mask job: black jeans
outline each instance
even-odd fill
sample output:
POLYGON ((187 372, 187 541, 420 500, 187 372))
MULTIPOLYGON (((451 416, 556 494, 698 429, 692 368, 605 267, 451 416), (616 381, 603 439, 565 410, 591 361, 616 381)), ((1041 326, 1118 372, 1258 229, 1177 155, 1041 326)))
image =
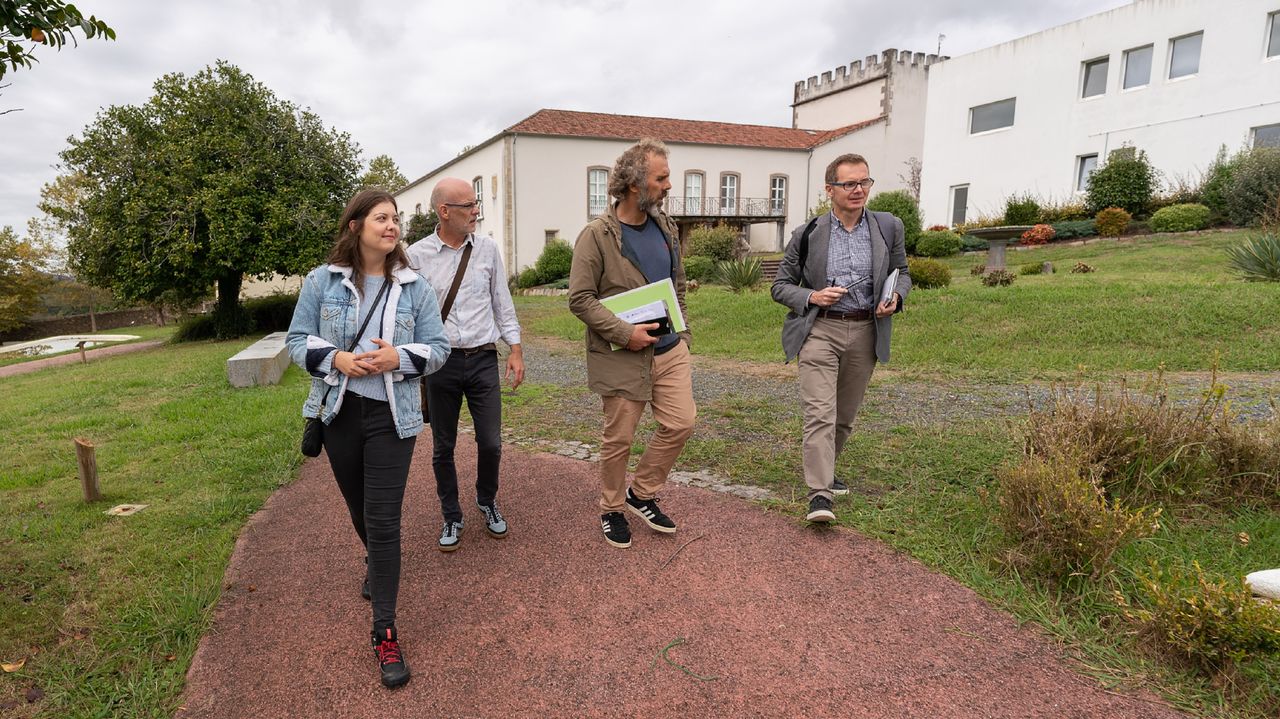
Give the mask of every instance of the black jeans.
POLYGON ((401 560, 401 509, 416 437, 401 439, 397 435, 388 402, 371 400, 349 392, 343 398, 341 411, 324 430, 324 445, 334 475, 348 508, 353 525, 366 550, 373 611, 373 631, 378 634, 395 623, 401 560))
POLYGON ((430 420, 433 438, 433 467, 443 518, 448 521, 462 521, 462 514, 458 497, 457 475, 454 459, 461 405, 464 395, 473 422, 477 447, 477 466, 476 497, 479 502, 489 504, 496 498, 501 454, 501 397, 496 350, 479 351, 469 355, 455 348, 442 368, 425 378, 427 382, 430 420))

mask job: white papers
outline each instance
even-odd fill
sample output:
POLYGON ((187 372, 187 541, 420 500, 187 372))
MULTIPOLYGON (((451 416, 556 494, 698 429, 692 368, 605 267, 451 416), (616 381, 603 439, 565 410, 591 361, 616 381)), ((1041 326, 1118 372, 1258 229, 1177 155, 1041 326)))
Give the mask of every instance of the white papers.
POLYGON ((879 304, 883 305, 891 300, 896 289, 896 284, 899 274, 899 270, 895 268, 888 276, 882 288, 879 304))
POLYGON ((633 324, 647 323, 667 315, 666 306, 662 300, 656 300, 646 304, 630 309, 619 311, 615 313, 620 319, 633 324))

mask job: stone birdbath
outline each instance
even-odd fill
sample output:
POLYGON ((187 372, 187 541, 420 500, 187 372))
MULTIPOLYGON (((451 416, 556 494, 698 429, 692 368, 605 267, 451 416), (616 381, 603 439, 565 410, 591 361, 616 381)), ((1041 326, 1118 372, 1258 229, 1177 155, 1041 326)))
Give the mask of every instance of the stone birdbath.
POLYGON ((1028 225, 1019 225, 1017 226, 1003 226, 983 228, 976 228, 968 231, 968 235, 985 240, 988 244, 988 254, 985 271, 989 273, 995 270, 1002 270, 1006 268, 1005 257, 1005 250, 1010 240, 1020 238, 1023 233, 1033 228, 1028 225))

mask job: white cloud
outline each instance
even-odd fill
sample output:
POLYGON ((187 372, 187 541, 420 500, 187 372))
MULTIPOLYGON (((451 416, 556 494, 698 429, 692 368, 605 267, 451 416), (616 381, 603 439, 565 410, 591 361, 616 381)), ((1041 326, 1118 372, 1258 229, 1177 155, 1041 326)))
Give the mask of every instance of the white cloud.
POLYGON ((391 154, 405 175, 414 178, 539 109, 554 108, 777 125, 789 125, 794 82, 891 47, 931 53, 944 32, 943 54, 968 52, 1124 4, 1121 0, 1047 0, 1030 6, 1019 0, 994 0, 983 4, 922 0, 910 4, 807 0, 797 2, 652 0, 643 4, 621 0, 544 0, 456 3, 391 0, 377 4, 330 0, 194 0, 186 2, 80 0, 78 7, 103 19, 117 31, 117 42, 86 41, 60 52, 37 48, 38 64, 5 76, 12 86, 0 93, 0 108, 25 108, 0 118, 0 222, 21 229, 36 210, 40 186, 56 177, 57 153, 106 106, 146 102, 154 81, 168 72, 194 73, 221 58, 237 65, 285 99, 315 111, 327 125, 350 133, 368 157, 391 154))

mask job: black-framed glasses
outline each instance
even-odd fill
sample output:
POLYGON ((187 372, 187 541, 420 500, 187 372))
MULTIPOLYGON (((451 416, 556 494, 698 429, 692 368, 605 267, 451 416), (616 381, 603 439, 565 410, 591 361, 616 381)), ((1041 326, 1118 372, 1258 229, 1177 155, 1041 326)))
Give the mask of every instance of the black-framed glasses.
POLYGON ((828 183, 829 186, 843 188, 846 192, 850 192, 856 187, 860 187, 865 191, 869 190, 874 185, 875 180, 871 178, 867 178, 862 180, 852 180, 844 182, 836 182, 828 183))
POLYGON ((464 209, 469 211, 480 206, 481 202, 477 200, 465 203, 454 203, 444 202, 444 206, 464 209))

